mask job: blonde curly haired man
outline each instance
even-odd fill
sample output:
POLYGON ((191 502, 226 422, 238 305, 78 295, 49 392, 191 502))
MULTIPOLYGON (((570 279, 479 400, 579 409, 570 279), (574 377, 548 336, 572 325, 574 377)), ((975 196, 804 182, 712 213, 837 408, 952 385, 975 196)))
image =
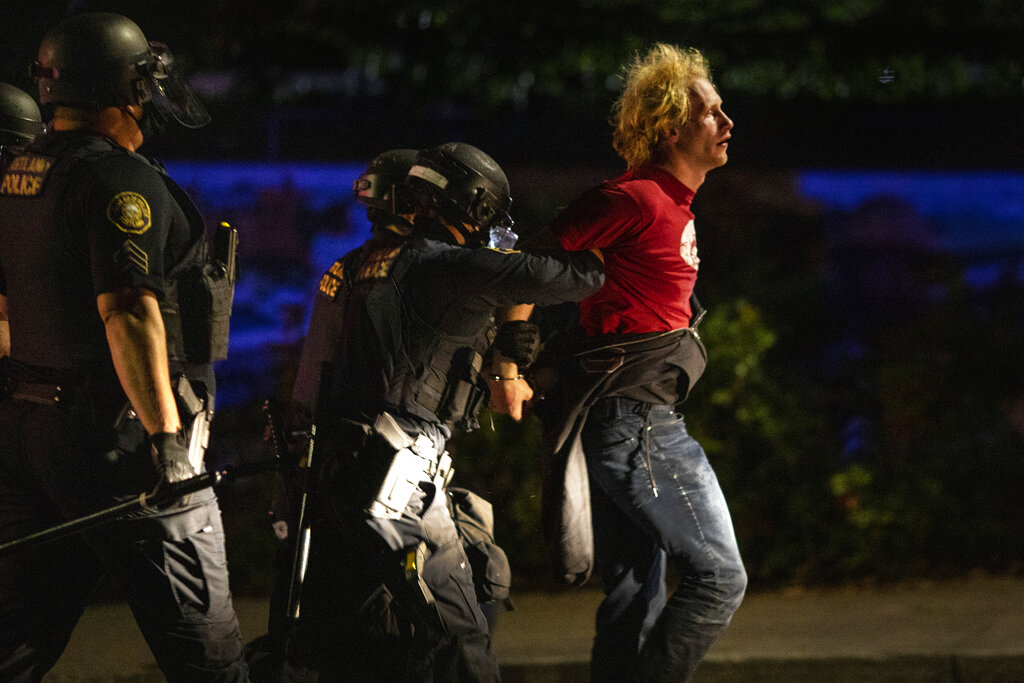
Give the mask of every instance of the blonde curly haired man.
POLYGON ((698 51, 659 43, 626 67, 624 89, 612 112, 613 146, 629 167, 624 174, 586 192, 557 216, 551 230, 563 250, 599 249, 605 260, 606 285, 580 304, 581 341, 566 354, 550 404, 569 407, 544 425, 553 465, 545 479, 545 529, 566 580, 580 584, 596 565, 607 596, 598 610, 591 666, 592 681, 687 681, 713 642, 727 625, 743 598, 747 580, 724 496, 701 445, 689 435, 678 408, 701 373, 707 355, 695 331, 700 309, 692 295, 700 264, 691 201, 709 171, 726 164, 733 123, 724 112, 705 58, 698 51), (678 583, 669 599, 666 584, 669 564, 678 583))

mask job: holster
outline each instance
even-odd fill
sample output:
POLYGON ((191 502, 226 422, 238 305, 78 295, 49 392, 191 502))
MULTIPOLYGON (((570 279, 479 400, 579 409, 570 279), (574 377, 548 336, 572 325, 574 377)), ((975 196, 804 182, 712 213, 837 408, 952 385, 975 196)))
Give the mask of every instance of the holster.
POLYGON ((387 443, 393 454, 383 476, 379 489, 366 510, 371 516, 382 519, 398 519, 408 504, 414 492, 422 482, 430 480, 439 491, 450 482, 453 473, 450 455, 446 452, 439 453, 429 438, 421 434, 414 440, 404 431, 389 413, 383 411, 377 418, 373 426, 373 435, 387 443))
POLYGON ((185 375, 180 374, 171 380, 183 429, 188 433, 189 449, 189 460, 195 472, 202 472, 203 459, 209 442, 210 424, 213 414, 211 398, 202 383, 189 380, 185 375))

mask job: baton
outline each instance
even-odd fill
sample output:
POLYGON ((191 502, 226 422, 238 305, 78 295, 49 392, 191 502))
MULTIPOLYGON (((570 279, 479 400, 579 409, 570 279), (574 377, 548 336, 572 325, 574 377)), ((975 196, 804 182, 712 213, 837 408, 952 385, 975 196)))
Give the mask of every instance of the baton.
POLYGON ((254 475, 279 468, 277 458, 274 459, 228 467, 218 472, 208 472, 177 482, 165 485, 155 492, 141 494, 135 498, 96 512, 57 525, 8 542, 0 543, 0 557, 17 550, 50 542, 118 519, 129 513, 166 504, 192 493, 243 477, 254 475))
POLYGON ((299 467, 303 469, 299 503, 297 528, 286 607, 286 616, 293 623, 298 620, 301 608, 301 594, 308 566, 312 536, 312 524, 309 510, 314 478, 312 474, 314 464, 313 459, 316 448, 317 424, 322 418, 330 395, 331 383, 332 363, 325 361, 321 363, 316 403, 314 407, 314 420, 310 427, 305 457, 300 460, 299 467))

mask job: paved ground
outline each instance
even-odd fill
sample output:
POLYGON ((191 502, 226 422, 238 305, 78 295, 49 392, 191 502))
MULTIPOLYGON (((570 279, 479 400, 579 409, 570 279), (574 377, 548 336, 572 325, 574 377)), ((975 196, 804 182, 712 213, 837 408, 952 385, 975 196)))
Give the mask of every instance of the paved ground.
MULTIPOLYGON (((889 587, 792 590, 749 594, 729 629, 712 648, 694 683, 759 682, 858 683, 865 681, 967 683, 1024 683, 1024 579, 980 577, 947 582, 903 584, 889 587)), ((593 616, 601 594, 588 590, 515 595, 517 609, 500 616, 494 644, 506 683, 573 683, 586 680, 593 616)), ((91 606, 80 623, 66 652, 45 683, 162 681, 160 676, 124 604, 91 606)), ((253 639, 264 631, 266 602, 258 599, 236 600, 245 639, 253 639)))

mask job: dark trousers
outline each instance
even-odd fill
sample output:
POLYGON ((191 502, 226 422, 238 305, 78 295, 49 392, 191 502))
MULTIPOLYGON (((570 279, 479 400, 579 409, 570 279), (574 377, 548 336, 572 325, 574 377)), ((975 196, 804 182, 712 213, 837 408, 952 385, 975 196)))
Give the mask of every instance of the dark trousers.
MULTIPOLYGON (((138 625, 168 681, 246 681, 247 676, 238 624, 229 590, 222 521, 213 490, 193 494, 187 506, 162 512, 142 512, 57 542, 17 551, 0 559, 0 681, 39 681, 59 658, 95 587, 106 572, 112 575, 123 588, 138 625)), ((154 487, 156 475, 146 442, 131 450, 117 450, 112 432, 94 427, 84 406, 57 406, 10 399, 0 402, 0 540, 9 541, 47 527, 118 503, 154 487)), ((94 647, 117 647, 116 643, 96 642, 94 647)))
POLYGON ((596 560, 607 596, 598 610, 591 671, 593 681, 644 681, 688 681, 699 662, 740 604, 747 583, 725 499, 702 447, 687 433, 683 418, 669 406, 652 405, 621 398, 609 398, 600 400, 590 412, 582 436, 591 484, 596 560), (670 562, 680 580, 671 597, 666 599, 666 565, 670 562))
POLYGON ((418 489, 401 517, 395 520, 372 519, 357 510, 345 511, 349 477, 327 475, 320 480, 319 495, 332 497, 332 502, 324 501, 313 527, 309 567, 301 594, 299 625, 287 639, 288 660, 281 680, 374 682, 413 681, 489 682, 499 680, 498 668, 490 648, 488 625, 477 602, 470 567, 442 493, 425 481, 418 489), (428 553, 417 571, 426 592, 406 564, 407 551, 422 544, 428 553))

